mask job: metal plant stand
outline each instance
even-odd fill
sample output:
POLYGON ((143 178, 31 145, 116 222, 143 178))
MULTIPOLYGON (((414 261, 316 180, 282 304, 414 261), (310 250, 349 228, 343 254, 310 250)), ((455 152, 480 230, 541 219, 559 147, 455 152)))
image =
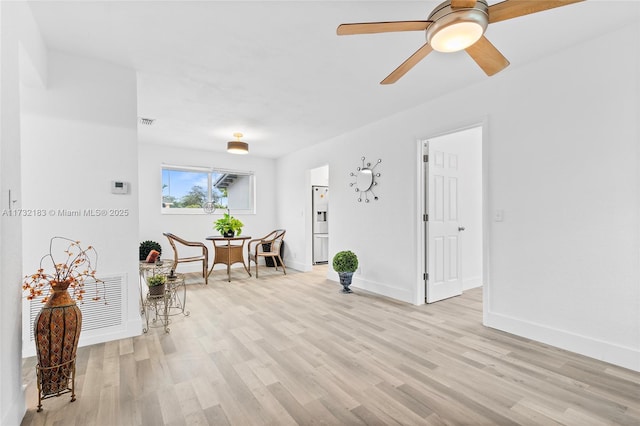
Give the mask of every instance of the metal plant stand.
POLYGON ((145 307, 146 303, 145 298, 147 291, 146 277, 161 274, 168 275, 173 265, 173 260, 160 259, 160 260, 154 263, 149 263, 142 261, 139 264, 139 283, 140 305, 140 311, 141 315, 145 315, 145 307))
POLYGON ((166 282, 168 297, 168 316, 172 316, 180 314, 186 316, 190 316, 190 311, 186 311, 186 288, 184 276, 183 274, 176 274, 173 276, 169 275, 166 282))
POLYGON ((40 364, 36 365, 36 369, 38 396, 37 412, 42 412, 42 400, 62 395, 71 392, 71 402, 76 401, 75 392, 75 362, 76 358, 74 357, 73 359, 64 363, 48 367, 40 367, 40 364), (54 376, 58 376, 57 385, 64 384, 63 387, 58 386, 56 391, 48 394, 43 388, 43 373, 47 372, 49 377, 54 376))
POLYGON ((166 333, 170 331, 169 326, 172 316, 179 315, 189 316, 190 312, 185 308, 186 304, 186 288, 184 274, 173 274, 171 267, 173 264, 169 261, 164 261, 161 265, 140 263, 140 291, 141 315, 144 315, 146 324, 143 328, 144 333, 148 332, 151 327, 163 327, 166 333), (162 274, 167 277, 164 292, 158 295, 150 294, 146 282, 146 276, 162 274))
POLYGON ((167 290, 161 295, 153 295, 148 293, 144 302, 143 308, 146 321, 146 327, 142 329, 144 333, 147 333, 150 327, 164 327, 165 332, 169 332, 168 300, 169 298, 167 290), (150 318, 151 316, 151 326, 150 323, 150 318))

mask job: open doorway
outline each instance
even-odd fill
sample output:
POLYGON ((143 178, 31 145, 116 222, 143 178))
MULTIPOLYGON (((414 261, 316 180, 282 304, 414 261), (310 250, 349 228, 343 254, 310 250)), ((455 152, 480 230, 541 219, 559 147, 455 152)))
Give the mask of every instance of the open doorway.
POLYGON ((423 166, 422 197, 424 232, 424 242, 423 246, 425 301, 431 303, 458 295, 466 290, 482 286, 483 268, 483 250, 482 143, 483 129, 481 125, 426 139, 421 141, 423 166))
POLYGON ((330 216, 329 211, 329 166, 327 165, 310 170, 311 198, 312 202, 311 219, 312 261, 312 265, 326 265, 328 261, 329 233, 330 216))

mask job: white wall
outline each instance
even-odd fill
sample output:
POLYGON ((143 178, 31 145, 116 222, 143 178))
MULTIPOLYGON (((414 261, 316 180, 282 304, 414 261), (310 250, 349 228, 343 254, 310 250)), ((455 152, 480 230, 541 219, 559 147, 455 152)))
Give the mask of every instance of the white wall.
MULTIPOLYGON (((253 171, 255 175, 256 205, 256 214, 238 214, 231 211, 231 214, 241 220, 244 225, 242 234, 258 238, 267 234, 278 227, 276 212, 275 160, 251 156, 240 156, 231 154, 183 149, 140 143, 139 152, 140 212, 140 241, 149 240, 156 241, 162 245, 163 257, 171 258, 174 254, 163 232, 170 232, 187 240, 206 242, 209 246, 210 264, 213 259, 213 250, 210 242, 204 240, 207 236, 220 234, 213 228, 213 223, 223 215, 224 211, 217 211, 213 214, 161 214, 161 169, 163 164, 190 166, 212 167, 242 171, 253 171)), ((179 265, 179 272, 198 271, 198 263, 179 265)), ((222 266, 215 269, 222 271, 222 266)))
POLYGON ((326 165, 310 170, 310 182, 312 186, 329 186, 329 167, 326 165))
POLYGON ((505 211, 505 222, 486 222, 484 324, 640 371, 640 260, 638 149, 638 54, 640 50, 639 23, 631 25, 530 64, 512 67, 480 84, 458 91, 278 160, 279 216, 288 229, 289 246, 293 253, 304 253, 304 178, 307 170, 322 163, 330 164, 332 194, 332 232, 330 256, 340 249, 352 249, 358 254, 362 268, 353 285, 412 303, 423 302, 416 297, 421 280, 416 250, 418 227, 416 201, 418 168, 416 140, 476 123, 487 122, 482 156, 487 172, 485 213, 500 209, 505 211), (358 204, 348 184, 348 176, 363 155, 373 160, 382 158, 378 203, 358 204))
POLYGON ((20 318, 22 269, 22 240, 23 222, 21 217, 11 214, 9 210, 23 208, 21 176, 20 147, 21 138, 20 129, 21 114, 20 107, 20 84, 38 85, 46 80, 46 60, 43 56, 44 46, 39 32, 26 4, 21 2, 0 2, 0 194, 3 213, 0 217, 0 281, 3 296, 0 300, 0 384, 0 424, 5 425, 19 424, 25 412, 25 399, 22 387, 21 328, 20 318))
MULTIPOLYGON (((65 236, 95 247, 99 255, 97 270, 99 277, 115 275, 124 276, 123 325, 107 329, 92 330, 81 335, 80 346, 140 334, 141 322, 139 312, 137 252, 138 244, 137 117, 136 76, 134 71, 102 62, 51 51, 48 58, 48 82, 46 88, 27 88, 23 89, 22 157, 23 208, 45 210, 47 215, 24 218, 23 246, 24 274, 31 273, 37 269, 41 257, 48 252, 49 239, 54 236, 65 236), (130 183, 130 194, 116 195, 110 192, 111 180, 122 180, 130 183), (89 216, 84 209, 105 210, 106 216, 89 216), (80 216, 62 216, 60 210, 81 211, 80 216), (117 216, 111 215, 113 210, 127 213, 117 216)), ((25 341, 23 351, 25 355, 35 354, 33 344, 25 341)), ((26 327, 30 326, 25 314, 26 327)))
MULTIPOLYGON (((20 288, 21 271, 20 267, 21 263, 20 251, 15 252, 14 247, 21 247, 22 219, 4 215, 0 216, 0 278, 4 296, 0 300, 1 333, 0 338, 0 380, 3 384, 0 388, 0 424, 18 424, 24 412, 24 395, 21 391, 20 336, 21 329, 19 308, 21 295, 20 288)), ((2 209, 10 209, 14 207, 7 202, 10 191, 20 197, 19 145, 20 141, 19 125, 20 119, 18 39, 16 28, 12 24, 12 16, 5 4, 0 4, 0 27, 2 31, 0 39, 0 111, 1 115, 0 122, 0 192, 2 209)))
POLYGON ((311 170, 327 165, 330 154, 320 145, 288 155, 277 160, 276 179, 278 190, 277 217, 282 227, 287 229, 284 260, 287 267, 303 271, 311 271, 312 259, 311 193, 310 189, 312 184, 311 175, 311 170))
POLYGON ((228 208, 232 213, 234 209, 243 210, 250 210, 252 198, 251 185, 251 177, 248 175, 239 175, 228 188, 228 208))
MULTIPOLYGON (((310 204, 305 196, 309 187, 309 170, 328 163, 331 192, 330 220, 329 260, 337 251, 352 250, 359 256, 359 270, 354 277, 353 287, 361 287, 402 300, 414 302, 415 261, 417 246, 412 229, 417 202, 414 197, 416 184, 416 171, 413 165, 417 157, 415 137, 408 143, 402 143, 397 128, 380 123, 376 123, 307 149, 295 152, 278 160, 279 219, 288 229, 287 237, 290 257, 286 260, 287 264, 298 264, 300 268, 309 268, 312 261, 309 241, 310 228, 305 231, 305 224, 310 222, 310 204), (366 203, 357 201, 357 194, 349 184, 354 179, 349 175, 362 165, 362 156, 369 162, 383 161, 375 170, 381 174, 375 190, 379 200, 366 203), (403 267, 396 266, 399 258, 403 261, 403 267)), ((337 274, 330 270, 328 275, 337 281, 337 274)))
POLYGON ((531 65, 521 74, 507 75, 508 94, 492 110, 489 153, 491 210, 504 209, 505 221, 491 225, 490 292, 486 294, 485 320, 488 325, 635 369, 640 371, 639 239, 632 232, 639 227, 638 207, 638 137, 637 118, 639 106, 638 92, 630 88, 637 87, 640 40, 636 24, 531 65), (518 78, 528 84, 515 84, 518 78))

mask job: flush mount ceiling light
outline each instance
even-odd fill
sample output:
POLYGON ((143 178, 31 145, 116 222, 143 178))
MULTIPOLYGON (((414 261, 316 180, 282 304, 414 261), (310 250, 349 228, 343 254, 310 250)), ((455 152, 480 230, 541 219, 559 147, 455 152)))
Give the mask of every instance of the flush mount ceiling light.
POLYGON ((245 142, 239 140, 244 135, 241 133, 234 133, 233 136, 236 137, 237 141, 229 141, 227 144, 227 152, 234 154, 248 154, 249 148, 248 144, 245 142))
POLYGON ((585 0, 504 0, 488 6, 487 0, 448 0, 438 5, 425 20, 368 22, 340 24, 337 29, 337 35, 347 35, 413 31, 425 31, 427 42, 408 58, 381 82, 381 84, 393 84, 434 50, 442 52, 453 52, 465 50, 469 55, 489 77, 508 67, 509 62, 502 54, 484 35, 488 25, 518 17, 580 2, 585 0))

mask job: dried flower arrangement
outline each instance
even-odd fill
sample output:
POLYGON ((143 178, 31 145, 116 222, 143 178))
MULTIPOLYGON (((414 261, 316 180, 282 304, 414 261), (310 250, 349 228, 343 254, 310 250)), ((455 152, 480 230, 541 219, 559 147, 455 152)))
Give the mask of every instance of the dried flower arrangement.
POLYGON ((90 278, 95 284, 94 296, 90 299, 96 301, 103 298, 100 293, 99 284, 103 286, 105 282, 96 277, 97 252, 93 246, 83 248, 78 241, 63 237, 55 237, 50 239, 49 253, 41 258, 39 268, 36 273, 24 277, 22 288, 26 295, 27 301, 45 295, 42 302, 46 303, 55 289, 68 289, 71 298, 75 301, 83 302, 85 293, 85 280, 90 278), (61 249, 59 255, 67 257, 63 262, 57 262, 54 258, 54 249, 61 249), (53 273, 45 272, 44 263, 50 261, 53 267, 53 273))

